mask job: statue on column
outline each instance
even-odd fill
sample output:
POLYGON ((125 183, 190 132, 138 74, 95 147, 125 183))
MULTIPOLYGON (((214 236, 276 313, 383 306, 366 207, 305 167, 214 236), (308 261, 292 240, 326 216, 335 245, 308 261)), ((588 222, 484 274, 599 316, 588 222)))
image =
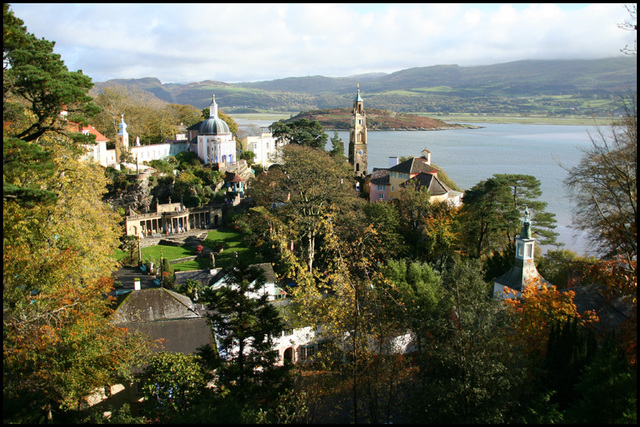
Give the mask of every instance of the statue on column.
POLYGON ((525 210, 523 223, 521 231, 521 235, 520 237, 524 239, 530 239, 531 237, 531 227, 530 216, 529 211, 527 206, 525 210))

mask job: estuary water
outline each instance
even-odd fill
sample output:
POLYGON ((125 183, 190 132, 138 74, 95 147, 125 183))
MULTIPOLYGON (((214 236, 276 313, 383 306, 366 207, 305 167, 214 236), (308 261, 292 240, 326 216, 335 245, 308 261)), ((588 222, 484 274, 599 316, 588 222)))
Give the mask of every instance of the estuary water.
MULTIPOLYGON (((368 131, 368 173, 375 168, 389 168, 389 156, 420 156, 424 147, 430 151, 432 163, 440 167, 461 189, 468 189, 496 174, 521 174, 532 175, 540 181, 542 194, 540 200, 547 202, 547 211, 556 215, 558 241, 564 244, 563 248, 572 250, 580 255, 593 255, 584 234, 571 228, 574 205, 563 182, 567 175, 565 168, 570 168, 578 164, 582 156, 581 148, 591 147, 591 135, 597 136, 596 128, 591 126, 501 124, 485 123, 468 123, 482 128, 476 129, 457 129, 437 131, 368 131)), ((270 121, 237 120, 239 125, 254 124, 260 126, 270 126, 270 121)), ((347 151, 349 137, 347 131, 338 131, 347 151)), ((329 139, 333 136, 334 131, 328 131, 329 139)), ((543 247, 543 251, 553 248, 543 247)), ((603 128, 606 136, 608 130, 603 128)), ((330 141, 327 148, 331 148, 330 141)))

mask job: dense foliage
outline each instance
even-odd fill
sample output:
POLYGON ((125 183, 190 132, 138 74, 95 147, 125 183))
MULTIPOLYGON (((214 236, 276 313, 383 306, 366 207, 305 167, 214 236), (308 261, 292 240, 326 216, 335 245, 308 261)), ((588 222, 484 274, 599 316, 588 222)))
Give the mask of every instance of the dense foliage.
POLYGON ((280 394, 286 384, 289 366, 276 366, 278 354, 272 348, 275 337, 280 335, 285 326, 276 308, 268 302, 269 295, 265 287, 264 272, 255 266, 246 266, 239 259, 235 266, 229 269, 225 280, 227 285, 214 290, 207 290, 201 298, 211 310, 209 317, 216 335, 220 338, 218 343, 219 367, 216 372, 219 386, 224 388, 239 402, 244 404, 252 400, 272 400, 280 394))
POLYGON ((92 111, 92 105, 85 93, 91 81, 81 74, 68 71, 59 57, 51 52, 53 44, 32 36, 5 4, 3 8, 5 58, 11 69, 5 70, 4 91, 5 101, 12 105, 12 116, 4 116, 3 143, 3 416, 4 422, 35 422, 52 419, 53 414, 75 408, 89 395, 104 386, 129 377, 130 370, 147 351, 146 342, 109 322, 110 302, 105 296, 113 287, 111 275, 116 266, 113 253, 119 243, 118 218, 101 199, 105 192, 106 182, 103 171, 97 166, 80 160, 81 149, 59 115, 63 107, 75 113, 92 111))
MULTIPOLYGON (((637 423, 637 223, 635 110, 630 108, 610 139, 603 137, 570 173, 567 184, 578 191, 577 225, 592 233, 603 251, 603 259, 583 258, 562 250, 536 255, 541 271, 558 286, 540 287, 531 282, 519 298, 493 299, 491 280, 514 263, 514 241, 525 206, 532 211, 534 237, 553 244, 555 220, 540 200, 539 180, 529 175, 497 174, 468 190, 461 209, 433 201, 429 192, 408 186, 391 202, 367 203, 357 189, 339 140, 333 140, 333 152, 325 152, 327 137, 318 122, 275 123, 274 134, 291 142, 282 150, 283 163, 259 175, 250 187, 251 207, 239 207, 229 221, 289 284, 289 298, 277 304, 267 301, 263 272, 239 261, 227 271, 227 286, 212 290, 190 280, 176 289, 206 304, 217 345, 201 347, 195 355, 159 353, 149 358, 149 342, 109 322, 110 275, 117 264, 112 254, 120 243, 132 258, 136 241, 119 238, 118 209, 145 210, 153 200, 183 199, 189 207, 214 200, 221 175, 187 152, 153 163, 161 172, 145 188, 129 182, 124 173, 80 161, 82 138, 67 129, 59 115, 64 105, 73 116, 96 110, 86 94, 92 83, 80 73, 69 72, 48 42, 27 33, 22 22, 3 4, 5 75, 3 81, 3 312, 3 422, 106 422, 97 408, 83 414, 88 395, 106 386, 132 379, 131 368, 145 361, 139 380, 144 401, 135 411, 126 407, 115 409, 110 422, 182 423, 407 422, 426 423, 637 423), (300 364, 278 363, 273 344, 285 327, 311 326, 317 336, 300 364), (595 312, 583 308, 577 294, 586 289, 599 296, 595 312)), ((96 101, 113 113, 131 100, 115 89, 96 101)), ((177 119, 200 120, 193 110, 174 108, 177 114, 149 133, 151 139, 164 137, 164 125, 177 119)), ((165 257, 166 286, 173 284, 171 267, 165 257)))
POLYGON ((278 142, 283 143, 297 144, 314 148, 324 150, 327 142, 327 136, 322 125, 317 121, 304 118, 290 122, 281 120, 271 125, 271 132, 278 142))

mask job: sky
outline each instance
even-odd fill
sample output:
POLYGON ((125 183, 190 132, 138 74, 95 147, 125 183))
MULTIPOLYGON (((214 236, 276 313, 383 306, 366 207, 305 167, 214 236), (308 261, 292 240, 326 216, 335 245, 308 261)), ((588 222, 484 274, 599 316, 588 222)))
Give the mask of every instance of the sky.
POLYGON ((120 3, 10 3, 15 16, 23 20, 28 32, 56 43, 55 48, 71 71, 81 70, 95 82, 117 79, 156 77, 163 83, 185 83, 212 80, 230 83, 262 81, 305 76, 345 77, 372 72, 391 73, 409 68, 448 64, 463 66, 487 65, 529 59, 595 59, 622 56, 621 49, 635 41, 635 33, 618 28, 631 18, 623 3, 579 4, 569 3, 517 4, 495 3, 490 4, 350 3, 120 3))

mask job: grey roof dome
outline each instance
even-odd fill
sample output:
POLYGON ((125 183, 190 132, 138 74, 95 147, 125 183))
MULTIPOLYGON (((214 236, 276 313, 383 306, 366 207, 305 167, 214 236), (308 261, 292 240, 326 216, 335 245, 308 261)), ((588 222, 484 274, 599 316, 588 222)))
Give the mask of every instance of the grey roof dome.
POLYGON ((212 97, 212 102, 210 106, 210 117, 203 122, 200 126, 199 130, 199 134, 216 135, 229 134, 230 130, 226 122, 218 117, 218 107, 215 101, 215 94, 212 97))
POLYGON ((217 117, 210 117, 201 123, 199 131, 199 134, 208 135, 218 135, 231 133, 226 122, 221 119, 217 117))

